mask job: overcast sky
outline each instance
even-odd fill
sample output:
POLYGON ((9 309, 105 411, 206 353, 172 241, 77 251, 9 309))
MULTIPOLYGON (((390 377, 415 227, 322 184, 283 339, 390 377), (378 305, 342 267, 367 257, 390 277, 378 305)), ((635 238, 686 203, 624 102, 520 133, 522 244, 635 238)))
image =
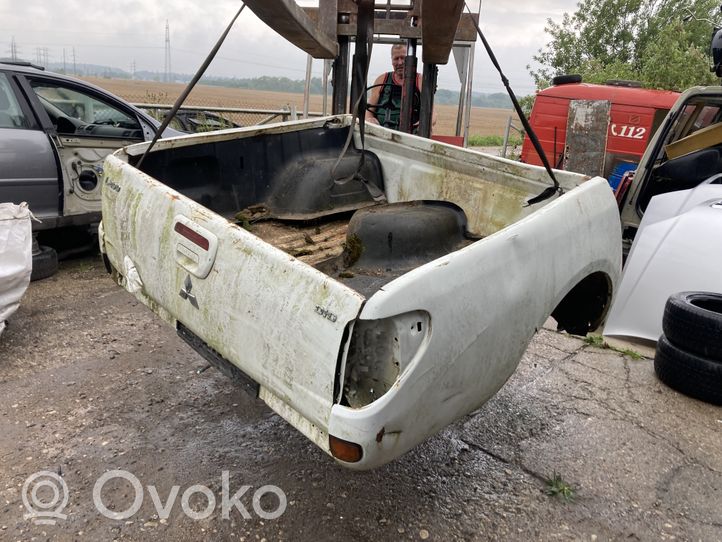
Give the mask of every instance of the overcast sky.
MULTIPOLYGON (((50 62, 63 62, 63 50, 68 65, 72 66, 73 49, 77 63, 109 65, 130 71, 133 62, 137 70, 164 72, 166 19, 170 27, 171 59, 172 71, 179 73, 194 73, 241 4, 231 0, 65 0, 58 2, 43 0, 0 0, 0 56, 10 56, 11 41, 14 36, 19 56, 35 62, 38 48, 47 48, 50 62)), ((548 39, 543 30, 547 17, 559 22, 564 11, 574 12, 577 0, 518 0, 514 2, 483 2, 481 14, 481 27, 518 95, 533 93, 534 87, 526 69, 531 57, 548 39)), ((207 73, 221 76, 252 77, 267 75, 304 79, 306 56, 274 33, 246 9, 239 18, 207 73)), ((503 87, 481 44, 477 43, 473 90, 483 92, 500 92, 503 87)), ((370 78, 390 68, 388 45, 374 48, 370 78)), ((457 89, 459 85, 456 69, 452 60, 449 65, 440 67, 439 88, 457 89)), ((323 62, 315 61, 314 74, 320 76, 323 62)), ((473 10, 479 5, 477 0, 468 3, 473 10)), ((316 2, 298 2, 313 6, 316 2)))

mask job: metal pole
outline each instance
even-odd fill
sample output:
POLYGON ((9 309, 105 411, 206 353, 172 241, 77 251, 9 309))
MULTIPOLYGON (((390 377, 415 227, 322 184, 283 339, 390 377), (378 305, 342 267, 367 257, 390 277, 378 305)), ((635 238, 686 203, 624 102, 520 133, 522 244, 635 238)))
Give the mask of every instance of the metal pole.
MULTIPOLYGON (((455 134, 456 136, 460 136, 462 133, 462 129, 464 118, 466 98, 466 90, 468 82, 469 74, 466 68, 463 73, 459 95, 459 102, 458 106, 456 127, 455 134)), ((473 45, 468 48, 472 49, 473 45)), ((466 67, 468 68, 468 63, 466 67)))
POLYGON ((331 60, 324 60, 323 65, 323 75, 322 80, 323 88, 322 97, 323 95, 322 108, 322 112, 325 117, 328 113, 328 80, 330 65, 331 60))
POLYGON ((474 60, 475 52, 475 45, 470 48, 469 60, 468 77, 466 92, 466 101, 464 115, 464 138, 463 143, 464 147, 468 147, 470 120, 472 96, 474 60))
POLYGON ((306 73, 306 77, 304 91, 303 118, 306 119, 308 118, 309 105, 310 97, 310 92, 312 69, 313 57, 309 54, 307 57, 306 73))
POLYGON ((360 110, 359 116, 362 118, 366 109, 366 90, 369 61, 369 44, 373 39, 374 17, 374 0, 358 0, 358 7, 357 30, 354 55, 351 88, 351 104, 353 114, 360 110))
POLYGON ((512 123, 512 118, 511 114, 508 118, 507 126, 506 126, 503 144, 502 154, 501 155, 502 157, 506 157, 507 148, 508 144, 509 136, 512 123))
POLYGON ((404 80, 403 84, 399 128, 401 132, 411 133, 412 129, 412 117, 413 101, 417 83, 416 79, 417 67, 416 48, 417 40, 413 38, 409 38, 407 46, 407 55, 405 59, 404 70, 404 80))
POLYGON ((343 114, 347 112, 347 102, 349 83, 349 38, 345 36, 339 36, 338 40, 339 46, 339 54, 333 63, 333 67, 332 84, 333 88, 332 101, 332 114, 343 114))
POLYGON ((422 137, 431 138, 434 97, 437 81, 438 69, 436 64, 432 64, 424 63, 422 85, 420 115, 418 135, 422 137))

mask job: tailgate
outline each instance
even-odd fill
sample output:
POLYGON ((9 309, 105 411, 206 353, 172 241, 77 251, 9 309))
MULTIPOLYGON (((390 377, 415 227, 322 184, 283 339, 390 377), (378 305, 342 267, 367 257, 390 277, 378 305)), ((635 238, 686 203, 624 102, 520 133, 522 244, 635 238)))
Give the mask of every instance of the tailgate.
POLYGON ((124 278, 121 283, 154 311, 173 324, 181 323, 261 386, 260 396, 278 412, 327 450, 328 444, 316 430, 326 433, 333 399, 336 368, 345 328, 359 314, 364 298, 354 291, 285 253, 134 168, 114 154, 106 160, 103 193, 103 243, 109 260, 124 278))

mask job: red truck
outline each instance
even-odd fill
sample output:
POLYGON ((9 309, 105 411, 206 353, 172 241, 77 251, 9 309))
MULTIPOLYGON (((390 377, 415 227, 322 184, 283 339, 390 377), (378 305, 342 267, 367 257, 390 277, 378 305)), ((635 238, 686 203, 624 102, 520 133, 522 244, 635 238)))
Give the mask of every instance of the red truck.
MULTIPOLYGON (((553 167, 593 175, 600 175, 608 179, 614 189, 626 171, 635 169, 650 139, 680 95, 676 92, 640 88, 638 83, 626 81, 611 81, 604 85, 583 83, 580 76, 569 75, 554 78, 552 86, 538 92, 530 117, 530 121, 553 167)), ((526 163, 541 165, 541 161, 528 138, 524 138, 521 161, 526 163)))

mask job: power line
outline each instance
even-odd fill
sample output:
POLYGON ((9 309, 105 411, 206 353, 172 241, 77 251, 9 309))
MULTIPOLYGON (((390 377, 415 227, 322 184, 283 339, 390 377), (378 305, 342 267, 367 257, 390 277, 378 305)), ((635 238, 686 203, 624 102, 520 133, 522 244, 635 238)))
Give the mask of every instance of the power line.
POLYGON ((166 82, 170 82, 171 78, 171 61, 170 38, 169 23, 166 19, 165 34, 165 62, 164 73, 165 71, 164 80, 166 82))
POLYGON ((17 45, 14 36, 12 36, 11 41, 10 48, 10 52, 11 58, 13 61, 17 61, 18 59, 17 45))

